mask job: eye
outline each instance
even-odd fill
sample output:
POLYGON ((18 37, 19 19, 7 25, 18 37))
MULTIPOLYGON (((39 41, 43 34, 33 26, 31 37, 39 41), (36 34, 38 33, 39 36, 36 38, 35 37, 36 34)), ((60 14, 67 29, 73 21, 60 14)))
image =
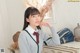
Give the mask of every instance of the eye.
POLYGON ((33 16, 33 18, 37 16, 33 15, 32 18, 33 16))
POLYGON ((39 15, 33 15, 32 17, 34 18, 39 17, 41 16, 39 15))

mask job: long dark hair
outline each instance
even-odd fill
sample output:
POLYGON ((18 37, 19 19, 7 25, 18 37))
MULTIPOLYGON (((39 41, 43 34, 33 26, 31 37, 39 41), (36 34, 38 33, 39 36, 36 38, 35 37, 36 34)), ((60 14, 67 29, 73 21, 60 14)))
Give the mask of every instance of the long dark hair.
MULTIPOLYGON (((27 26, 28 28, 29 22, 26 21, 26 18, 29 18, 30 15, 33 15, 40 14, 39 10, 37 8, 33 7, 29 7, 25 10, 24 19, 24 24, 23 29, 24 31, 27 26)), ((42 29, 38 26, 37 27, 38 29, 42 29)))

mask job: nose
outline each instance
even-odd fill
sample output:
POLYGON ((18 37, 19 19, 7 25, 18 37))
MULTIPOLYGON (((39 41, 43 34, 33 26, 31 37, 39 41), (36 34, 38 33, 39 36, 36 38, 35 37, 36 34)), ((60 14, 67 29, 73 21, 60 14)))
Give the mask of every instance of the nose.
POLYGON ((41 19, 40 15, 39 17, 36 18, 36 20, 40 21, 41 19))

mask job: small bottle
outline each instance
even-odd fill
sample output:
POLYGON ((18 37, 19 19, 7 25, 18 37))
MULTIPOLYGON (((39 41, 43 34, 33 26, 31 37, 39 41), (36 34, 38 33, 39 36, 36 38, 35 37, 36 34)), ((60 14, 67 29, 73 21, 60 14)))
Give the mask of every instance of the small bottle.
POLYGON ((77 23, 77 27, 74 28, 74 37, 75 41, 80 41, 80 27, 79 23, 77 23))

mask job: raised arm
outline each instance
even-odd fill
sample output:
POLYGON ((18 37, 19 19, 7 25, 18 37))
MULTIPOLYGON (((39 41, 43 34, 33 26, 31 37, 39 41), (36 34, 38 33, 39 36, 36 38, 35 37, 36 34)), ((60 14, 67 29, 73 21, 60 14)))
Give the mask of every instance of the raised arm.
POLYGON ((59 36, 56 31, 54 27, 50 25, 46 22, 42 22, 41 25, 42 26, 49 27, 51 31, 51 36, 49 37, 47 33, 45 36, 46 37, 47 36, 49 38, 51 38, 46 41, 47 46, 48 45, 51 46, 60 45, 60 40, 59 36))

